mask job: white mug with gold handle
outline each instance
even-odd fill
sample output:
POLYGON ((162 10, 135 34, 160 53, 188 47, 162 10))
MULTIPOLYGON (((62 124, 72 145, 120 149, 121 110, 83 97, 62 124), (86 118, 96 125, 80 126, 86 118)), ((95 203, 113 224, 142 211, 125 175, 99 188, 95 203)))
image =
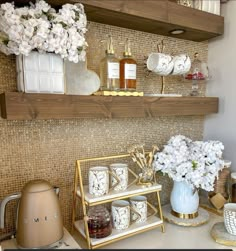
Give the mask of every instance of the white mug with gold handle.
POLYGON ((120 182, 119 178, 113 173, 105 166, 94 166, 96 167, 91 167, 89 170, 89 193, 95 196, 101 196, 109 193, 110 190, 115 188, 120 182), (111 174, 114 178, 117 181, 111 187, 110 189, 109 187, 109 174, 111 174))
POLYGON ((119 230, 126 229, 133 223, 137 222, 140 218, 141 216, 136 210, 131 207, 129 201, 123 200, 115 200, 117 201, 113 201, 111 206, 112 218, 113 226, 114 228, 119 230), (135 220, 132 221, 131 216, 131 212, 137 216, 135 220))
MULTIPOLYGON (((130 169, 129 169, 127 164, 123 163, 114 163, 110 165, 110 169, 113 174, 120 180, 119 184, 116 185, 114 189, 116 191, 124 191, 130 186, 135 183, 138 179, 138 175, 137 175, 130 169), (129 171, 135 178, 130 184, 128 181, 129 180, 128 175, 129 171)), ((111 176, 111 184, 113 185, 117 183, 117 179, 113 176, 111 176)))
POLYGON ((137 223, 141 223, 144 222, 150 217, 156 214, 157 213, 157 209, 151 204, 147 201, 147 197, 143 196, 134 196, 130 198, 130 200, 131 208, 135 209, 140 215, 141 216, 138 220, 136 214, 131 213, 131 216, 132 220, 136 220, 137 223), (153 211, 153 213, 149 215, 148 214, 148 205, 153 211))

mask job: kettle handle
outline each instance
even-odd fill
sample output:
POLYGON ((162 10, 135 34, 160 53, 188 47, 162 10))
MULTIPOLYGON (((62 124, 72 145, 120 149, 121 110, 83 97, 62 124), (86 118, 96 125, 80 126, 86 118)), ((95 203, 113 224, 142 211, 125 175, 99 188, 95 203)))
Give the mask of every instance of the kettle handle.
POLYGON ((16 193, 12 194, 4 198, 0 203, 0 229, 3 229, 5 224, 4 225, 5 221, 5 210, 7 203, 11 201, 11 200, 18 199, 21 197, 21 193, 16 193))
POLYGON ((59 196, 60 188, 56 186, 53 187, 53 188, 57 196, 59 196))

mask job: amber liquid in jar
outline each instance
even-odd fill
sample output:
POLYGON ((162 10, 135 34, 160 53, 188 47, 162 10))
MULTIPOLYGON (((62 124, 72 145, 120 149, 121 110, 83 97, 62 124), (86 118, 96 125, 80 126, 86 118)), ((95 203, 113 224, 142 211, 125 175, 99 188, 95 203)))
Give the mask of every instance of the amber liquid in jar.
POLYGON ((135 60, 133 58, 129 57, 124 57, 120 62, 120 89, 125 90, 136 90, 136 69, 137 65, 135 60))
POLYGON ((102 206, 96 206, 92 208, 91 208, 88 213, 88 224, 89 236, 92 238, 103 238, 110 235, 112 232, 112 227, 110 214, 106 208, 102 206))

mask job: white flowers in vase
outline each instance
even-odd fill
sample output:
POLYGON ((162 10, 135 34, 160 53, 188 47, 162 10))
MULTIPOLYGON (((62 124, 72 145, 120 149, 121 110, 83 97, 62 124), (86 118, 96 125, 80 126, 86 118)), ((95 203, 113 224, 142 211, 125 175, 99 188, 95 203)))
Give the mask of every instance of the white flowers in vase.
POLYGON ((36 50, 40 52, 52 52, 58 54, 63 58, 76 63, 79 61, 85 61, 87 43, 84 36, 86 32, 87 20, 83 5, 78 3, 74 4, 65 4, 58 12, 43 0, 39 0, 34 6, 32 3, 27 7, 16 8, 13 3, 9 3, 1 4, 0 13, 0 51, 8 55, 13 54, 18 55, 22 54, 28 56, 31 51, 36 50))
POLYGON ((222 159, 222 155, 224 148, 223 144, 219 141, 193 141, 185 136, 179 135, 171 137, 167 144, 161 152, 157 152, 154 157, 153 167, 156 171, 160 171, 165 174, 166 173, 171 178, 176 181, 185 181, 194 189, 202 188, 207 191, 211 191, 214 190, 214 182, 218 175, 219 171, 224 168, 224 162, 222 159))

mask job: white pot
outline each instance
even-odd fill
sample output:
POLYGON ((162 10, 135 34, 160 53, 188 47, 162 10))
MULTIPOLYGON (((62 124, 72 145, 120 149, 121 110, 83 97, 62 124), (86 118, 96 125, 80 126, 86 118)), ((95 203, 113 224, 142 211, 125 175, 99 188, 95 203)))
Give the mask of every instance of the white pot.
POLYGON ((189 214, 196 213, 198 210, 199 202, 199 198, 198 191, 193 192, 193 189, 184 181, 180 182, 174 181, 174 185, 172 190, 171 193, 170 201, 172 209, 173 210, 178 213, 185 214, 189 214))
POLYGON ((45 53, 31 52, 28 56, 20 55, 16 57, 17 79, 17 87, 18 91, 29 93, 48 93, 63 94, 65 93, 64 78, 64 64, 63 60, 60 56, 53 53, 45 53))

